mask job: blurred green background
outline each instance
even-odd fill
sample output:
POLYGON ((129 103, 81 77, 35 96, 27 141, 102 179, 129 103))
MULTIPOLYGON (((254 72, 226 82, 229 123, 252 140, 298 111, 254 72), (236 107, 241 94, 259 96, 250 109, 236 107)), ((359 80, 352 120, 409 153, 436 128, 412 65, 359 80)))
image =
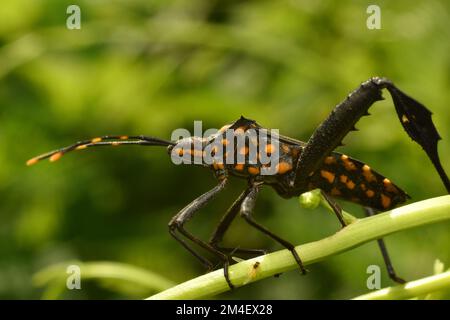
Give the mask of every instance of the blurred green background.
MULTIPOLYGON (((25 161, 38 154, 83 139, 105 134, 144 134, 168 138, 175 128, 193 129, 193 120, 203 120, 204 128, 219 128, 243 115, 269 128, 279 128, 282 134, 305 140, 338 102, 362 82, 375 75, 388 76, 403 90, 433 110, 436 125, 443 139, 439 144, 442 163, 449 171, 450 149, 450 63, 449 46, 450 20, 449 1, 306 1, 118 0, 114 1, 6 0, 0 5, 0 298, 40 298, 49 289, 33 285, 33 274, 49 266, 68 261, 106 261, 126 263, 149 270, 177 283, 203 274, 203 267, 168 234, 167 223, 174 214, 193 199, 216 184, 210 171, 190 166, 174 166, 163 148, 122 147, 96 149, 69 155, 54 164, 44 162, 32 167, 25 167, 25 161), (371 3, 381 6, 382 30, 368 30, 366 9, 371 3), (68 30, 66 9, 72 3, 81 7, 81 30, 68 30)), ((399 124, 389 97, 371 109, 372 116, 363 118, 357 126, 361 131, 349 135, 339 150, 365 162, 406 190, 415 201, 445 194, 445 189, 422 150, 408 138, 399 124)), ((380 265, 383 273, 382 286, 391 285, 375 241, 311 266, 306 277, 296 270, 219 296, 225 299, 346 299, 366 292, 366 267, 372 264, 380 265)), ((297 245, 332 235, 339 227, 338 220, 323 209, 307 210, 300 208, 297 199, 283 200, 267 187, 261 194, 255 213, 259 221, 297 245)), ((440 223, 392 235, 386 240, 395 266, 401 276, 410 280, 432 274, 435 258, 450 266, 450 223, 440 223)), ((151 289, 131 282, 82 280, 82 290, 64 290, 56 297, 72 299, 141 298, 154 293, 151 289)), ((229 188, 187 225, 192 232, 207 240, 221 215, 245 186, 245 181, 234 180, 229 188)), ((281 248, 237 218, 226 238, 226 244, 233 246, 277 249, 281 248)), ((361 208, 344 202, 346 210, 362 217, 361 208)))

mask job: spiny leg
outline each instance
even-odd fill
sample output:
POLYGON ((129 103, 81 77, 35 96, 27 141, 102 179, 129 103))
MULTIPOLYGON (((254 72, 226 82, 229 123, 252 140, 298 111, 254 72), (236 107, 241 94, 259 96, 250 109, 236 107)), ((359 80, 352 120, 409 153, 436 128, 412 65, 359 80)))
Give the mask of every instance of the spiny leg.
POLYGON ((33 158, 27 161, 27 165, 32 165, 44 159, 49 158, 52 162, 57 160, 62 157, 65 153, 70 152, 76 150, 80 150, 85 149, 89 147, 106 146, 132 145, 155 146, 165 146, 174 145, 175 143, 161 139, 142 135, 136 136, 114 136, 106 135, 108 136, 97 137, 92 139, 80 141, 66 147, 51 151, 33 158))
POLYGON ((327 202, 330 206, 334 212, 338 219, 341 224, 342 228, 343 228, 348 224, 346 224, 342 214, 342 209, 337 202, 336 202, 322 190, 321 189, 321 193, 323 197, 327 202))
POLYGON ((229 278, 229 273, 228 268, 230 263, 228 256, 219 251, 209 244, 194 236, 184 228, 184 224, 192 218, 196 212, 197 212, 211 200, 221 191, 223 190, 226 185, 228 180, 227 178, 223 178, 217 186, 211 190, 200 196, 185 207, 177 214, 173 217, 169 223, 169 231, 172 236, 205 265, 210 269, 212 268, 213 264, 205 258, 200 255, 185 242, 176 232, 177 231, 184 236, 193 242, 219 258, 223 261, 224 267, 224 276, 230 288, 234 288, 229 278))
POLYGON ((242 203, 241 208, 241 216, 245 219, 247 223, 268 236, 279 243, 290 251, 300 268, 303 274, 306 274, 307 270, 305 269, 301 260, 298 254, 295 249, 295 246, 289 242, 276 235, 260 224, 253 219, 252 214, 253 210, 255 206, 257 196, 259 192, 259 186, 256 185, 252 187, 250 192, 247 196, 242 203))
MULTIPOLYGON (((397 276, 388 253, 386 246, 383 239, 381 238, 382 239, 377 239, 378 244, 384 260, 387 270, 389 277, 395 282, 402 284, 406 283, 407 282, 403 279, 397 276)), ((377 214, 378 212, 374 209, 368 207, 364 207, 364 209, 366 216, 372 216, 377 214)))
POLYGON ((315 130, 301 154, 297 163, 295 179, 291 183, 299 188, 306 187, 309 175, 318 169, 325 157, 341 144, 343 138, 352 130, 356 130, 354 126, 362 116, 369 115, 368 110, 373 103, 382 99, 382 89, 386 88, 391 94, 398 117, 407 134, 423 148, 435 167, 448 192, 450 192, 450 182, 440 162, 437 150, 437 144, 440 137, 431 119, 431 113, 427 108, 398 89, 392 82, 385 78, 374 77, 363 83, 341 103, 335 107, 326 120, 315 130))
POLYGON ((209 241, 209 244, 218 250, 233 255, 234 253, 241 254, 248 254, 252 255, 257 254, 267 254, 266 250, 260 249, 236 248, 232 248, 222 247, 218 245, 223 239, 225 233, 229 228, 232 222, 241 209, 241 205, 244 200, 252 189, 248 188, 243 191, 235 202, 231 206, 223 216, 220 221, 212 235, 209 241))

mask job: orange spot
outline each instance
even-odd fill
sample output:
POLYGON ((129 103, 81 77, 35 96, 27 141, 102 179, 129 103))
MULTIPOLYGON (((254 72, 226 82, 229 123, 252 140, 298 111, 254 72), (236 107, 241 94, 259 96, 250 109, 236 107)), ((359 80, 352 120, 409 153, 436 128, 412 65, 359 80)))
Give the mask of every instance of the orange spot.
POLYGON ((328 165, 334 164, 336 161, 334 157, 333 156, 329 156, 325 158, 324 163, 328 165))
POLYGON ((237 135, 243 135, 245 133, 245 129, 244 127, 240 127, 236 129, 235 128, 234 134, 237 135))
POLYGON ((226 139, 222 139, 222 143, 224 146, 228 145, 228 140, 226 139))
POLYGON ((181 156, 179 157, 183 156, 184 152, 183 148, 178 148, 173 151, 179 155, 177 156, 181 156))
POLYGON ((348 179, 349 178, 345 175, 341 175, 340 177, 340 181, 345 184, 347 183, 348 179))
POLYGON ((26 163, 27 166, 30 166, 38 162, 40 160, 37 158, 31 158, 33 159, 29 159, 26 163))
POLYGON ((62 157, 63 153, 62 152, 58 152, 54 154, 49 158, 50 162, 53 162, 58 160, 62 157))
POLYGON ((333 187, 331 191, 331 195, 336 196, 342 195, 341 194, 340 190, 335 187, 333 187))
POLYGON ((211 155, 214 156, 215 156, 216 152, 217 154, 218 148, 217 146, 213 146, 211 149, 211 155))
POLYGON ((365 165, 362 167, 363 171, 363 175, 368 182, 376 181, 377 180, 375 176, 373 174, 370 167, 367 165, 365 165))
POLYGON ((375 194, 375 192, 374 191, 369 189, 369 190, 366 191, 366 193, 367 197, 372 198, 375 194))
POLYGON ((344 162, 344 165, 345 167, 348 171, 357 170, 357 169, 356 165, 352 162, 351 161, 348 161, 344 162))
POLYGON ((203 156, 203 152, 202 150, 194 149, 193 152, 194 157, 201 157, 203 156))
POLYGON ((224 168, 224 164, 222 163, 213 163, 213 168, 216 170, 223 170, 224 168))
POLYGON ((365 184, 361 184, 360 186, 361 190, 365 191, 366 189, 366 188, 365 184))
POLYGON ((342 154, 341 159, 343 162, 344 166, 348 171, 355 170, 357 169, 355 165, 352 161, 350 161, 348 156, 347 155, 343 155, 342 154))
POLYGON ((352 180, 351 180, 349 180, 346 184, 347 188, 352 190, 353 188, 354 190, 355 184, 352 180))
POLYGON ((329 171, 323 170, 319 171, 321 172, 321 176, 326 179, 327 179, 330 184, 334 182, 335 176, 335 174, 329 171))
POLYGON ((265 146, 265 151, 267 155, 269 155, 273 153, 274 151, 274 146, 271 144, 269 144, 265 146))
POLYGON ((94 138, 90 141, 93 143, 101 142, 102 140, 102 138, 98 137, 96 138, 94 138))
POLYGON ((87 147, 87 145, 85 144, 83 145, 78 146, 74 149, 76 150, 80 150, 88 148, 87 147))
POLYGON ((387 191, 390 192, 396 193, 398 192, 397 188, 393 185, 389 179, 385 178, 383 181, 384 186, 387 191))
POLYGON ((128 136, 124 135, 122 136, 120 136, 121 141, 122 140, 125 140, 129 138, 128 136))
POLYGON ((259 168, 255 167, 249 167, 248 170, 249 173, 253 175, 258 175, 260 172, 259 168))
POLYGON ((243 147, 239 150, 239 154, 243 155, 247 155, 249 151, 248 147, 243 147))
POLYGON ((276 165, 276 170, 278 174, 283 174, 291 170, 292 170, 292 165, 290 163, 286 162, 281 162, 276 165))
POLYGON ((391 199, 387 196, 383 194, 381 194, 381 203, 383 207, 383 208, 388 209, 386 208, 390 207, 391 203, 391 199))
POLYGON ((235 166, 235 170, 240 171, 242 171, 244 168, 244 164, 238 164, 236 165, 235 166))
POLYGON ((296 148, 292 148, 291 153, 293 157, 297 157, 300 151, 300 150, 296 148))

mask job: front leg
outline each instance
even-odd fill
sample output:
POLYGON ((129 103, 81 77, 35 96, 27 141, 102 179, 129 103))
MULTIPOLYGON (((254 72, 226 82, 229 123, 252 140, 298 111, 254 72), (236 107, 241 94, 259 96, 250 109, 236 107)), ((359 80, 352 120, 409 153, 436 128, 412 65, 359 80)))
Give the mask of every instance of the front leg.
POLYGON ((315 130, 301 154, 297 163, 295 179, 291 183, 297 187, 306 189, 308 177, 321 165, 325 157, 329 155, 334 149, 340 145, 343 139, 350 131, 355 130, 355 124, 361 117, 368 114, 368 110, 373 103, 382 99, 382 89, 386 88, 391 94, 398 117, 407 134, 423 148, 438 172, 448 192, 450 192, 450 182, 439 160, 437 149, 437 143, 440 137, 431 119, 431 113, 427 108, 398 89, 392 82, 385 78, 374 77, 363 83, 332 111, 326 120, 315 130))
POLYGON ((224 254, 212 246, 193 235, 184 228, 185 223, 191 219, 194 215, 198 211, 209 202, 221 191, 225 188, 228 178, 224 177, 216 187, 202 195, 193 201, 184 208, 176 215, 172 218, 168 225, 170 234, 186 249, 204 264, 209 270, 212 269, 212 264, 210 261, 199 254, 189 245, 186 242, 177 232, 177 231, 186 238, 221 259, 224 264, 224 276, 227 283, 232 290, 234 287, 229 278, 228 265, 229 267, 229 258, 224 254))

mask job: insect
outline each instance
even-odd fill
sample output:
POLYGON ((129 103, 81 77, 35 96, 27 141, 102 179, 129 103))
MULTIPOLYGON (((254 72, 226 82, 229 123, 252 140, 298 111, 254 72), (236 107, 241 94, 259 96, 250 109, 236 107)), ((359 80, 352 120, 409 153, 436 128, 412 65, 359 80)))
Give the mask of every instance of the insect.
MULTIPOLYGON (((136 145, 147 146, 165 146, 171 156, 181 158, 199 164, 212 170, 218 181, 216 186, 190 203, 175 215, 169 223, 169 233, 210 270, 214 265, 209 260, 194 250, 188 240, 216 256, 223 262, 225 278, 229 286, 233 288, 228 272, 232 254, 264 254, 265 250, 238 248, 225 248, 220 245, 224 235, 234 218, 240 214, 248 224, 265 234, 289 250, 303 273, 307 273, 299 255, 290 242, 275 234, 254 219, 253 212, 258 194, 263 186, 270 186, 283 198, 295 197, 307 191, 319 188, 332 207, 343 228, 345 224, 340 207, 333 199, 336 198, 360 204, 366 209, 366 215, 372 215, 380 211, 391 209, 405 202, 409 197, 402 189, 364 163, 348 156, 334 151, 349 132, 355 129, 354 125, 362 116, 369 115, 368 110, 373 103, 383 99, 382 90, 387 89, 392 97, 398 117, 407 134, 424 149, 441 178, 448 192, 450 192, 450 183, 438 157, 437 144, 440 137, 431 119, 431 112, 424 106, 398 89, 391 81, 385 78, 374 77, 364 82, 342 102, 336 106, 329 116, 318 126, 307 142, 280 135, 262 127, 255 121, 242 117, 230 125, 225 126, 216 133, 206 137, 186 137, 174 142, 147 136, 105 136, 78 142, 67 147, 55 150, 28 160, 27 164, 31 165, 45 158, 55 161, 70 151, 102 146, 136 145), (246 180, 248 185, 223 216, 208 242, 201 240, 185 229, 185 224, 204 206, 225 188, 231 176, 246 180), (204 161, 207 152, 213 161, 204 161), (264 157, 270 156, 269 161, 262 161, 264 157), (263 173, 271 168, 271 174, 263 173)), ((405 282, 395 274, 383 241, 381 238, 378 242, 390 276, 394 281, 405 282)))

